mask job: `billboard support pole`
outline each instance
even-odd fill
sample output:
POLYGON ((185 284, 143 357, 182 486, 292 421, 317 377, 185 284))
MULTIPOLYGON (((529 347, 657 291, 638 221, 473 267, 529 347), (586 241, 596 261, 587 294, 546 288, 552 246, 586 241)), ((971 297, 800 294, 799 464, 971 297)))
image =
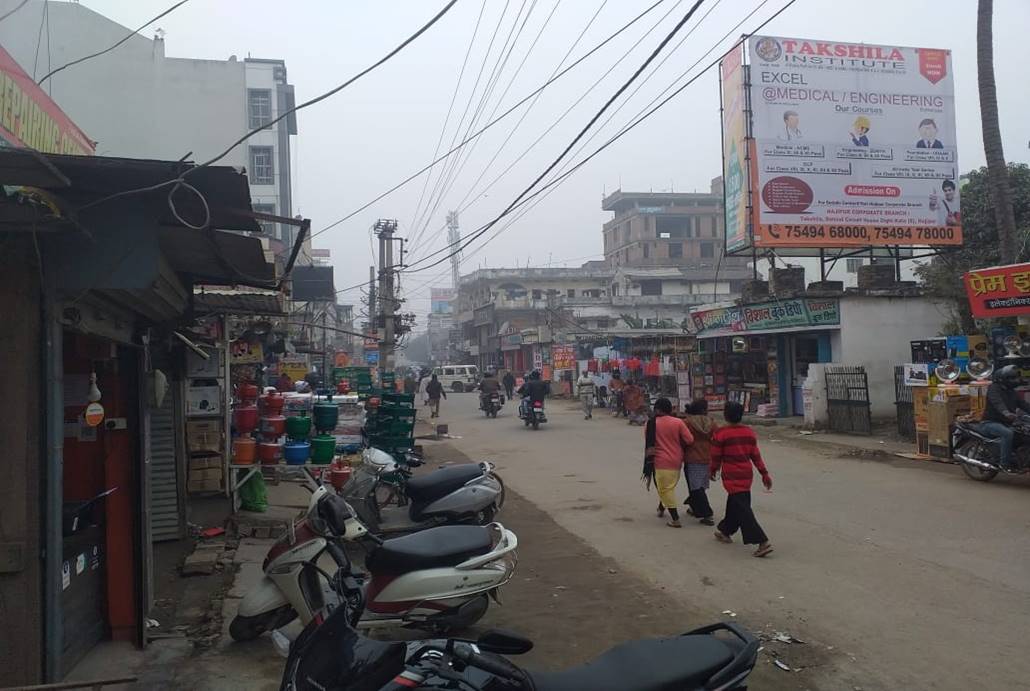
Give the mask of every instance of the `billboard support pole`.
POLYGON ((826 264, 825 252, 825 248, 819 248, 820 274, 820 281, 824 283, 827 279, 826 264))

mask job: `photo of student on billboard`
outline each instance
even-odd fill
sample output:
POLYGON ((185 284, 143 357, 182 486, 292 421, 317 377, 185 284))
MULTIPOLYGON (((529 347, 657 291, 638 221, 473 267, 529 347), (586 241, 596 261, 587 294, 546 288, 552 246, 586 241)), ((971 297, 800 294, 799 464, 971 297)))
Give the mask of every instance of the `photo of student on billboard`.
POLYGON ((797 111, 793 110, 786 110, 783 114, 783 133, 778 137, 783 141, 794 141, 803 139, 799 125, 800 121, 800 117, 797 111))
POLYGON ((955 183, 951 180, 944 180, 941 184, 942 198, 938 196, 936 190, 932 191, 929 198, 929 208, 937 213, 939 225, 952 226, 961 226, 961 218, 960 206, 955 183))
POLYGON ((937 137, 938 130, 936 122, 931 118, 924 118, 919 124, 918 128, 920 137, 916 144, 916 148, 929 148, 938 149, 943 148, 943 144, 937 137))

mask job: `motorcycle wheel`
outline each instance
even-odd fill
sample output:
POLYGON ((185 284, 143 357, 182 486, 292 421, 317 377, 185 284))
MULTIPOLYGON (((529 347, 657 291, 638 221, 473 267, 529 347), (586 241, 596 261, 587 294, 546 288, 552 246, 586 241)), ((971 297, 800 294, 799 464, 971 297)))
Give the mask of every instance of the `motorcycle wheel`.
POLYGON ((540 424, 535 418, 532 422, 532 426, 534 430, 538 430, 539 428, 539 424, 540 424))
POLYGON ((506 496, 506 489, 502 478, 496 474, 492 474, 493 479, 500 485, 500 493, 497 500, 494 504, 495 513, 503 507, 506 496))
MULTIPOLYGON (((988 482, 992 480, 997 476, 999 471, 995 470, 988 470, 966 463, 960 461, 961 466, 966 475, 971 479, 982 482, 988 482)), ((977 458, 977 453, 982 449, 982 445, 979 441, 971 440, 965 443, 960 445, 956 452, 966 456, 977 458)))
POLYGON ((297 617, 296 611, 289 605, 284 605, 276 609, 259 615, 251 616, 237 615, 230 624, 229 631, 230 635, 235 641, 242 642, 254 640, 266 632, 284 626, 297 617))

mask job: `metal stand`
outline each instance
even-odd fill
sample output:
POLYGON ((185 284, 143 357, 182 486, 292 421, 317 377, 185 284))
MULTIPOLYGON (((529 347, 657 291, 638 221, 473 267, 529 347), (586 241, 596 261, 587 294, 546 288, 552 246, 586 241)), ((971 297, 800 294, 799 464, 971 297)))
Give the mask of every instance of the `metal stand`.
POLYGON ((259 473, 265 468, 274 469, 284 468, 301 470, 307 477, 306 484, 311 491, 317 490, 319 486, 319 481, 315 474, 316 469, 327 469, 331 464, 322 464, 306 463, 302 465, 283 463, 271 464, 258 463, 246 464, 229 464, 229 470, 231 477, 226 486, 231 496, 232 512, 236 513, 239 509, 238 491, 250 478, 259 473), (235 471, 245 471, 241 476, 235 471))

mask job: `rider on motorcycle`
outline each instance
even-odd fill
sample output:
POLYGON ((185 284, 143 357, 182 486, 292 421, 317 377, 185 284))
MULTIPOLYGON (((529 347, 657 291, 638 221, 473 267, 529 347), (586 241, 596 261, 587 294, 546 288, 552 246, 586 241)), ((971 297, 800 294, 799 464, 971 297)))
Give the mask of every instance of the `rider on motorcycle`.
POLYGON ((480 394, 480 408, 485 410, 491 396, 498 393, 500 389, 500 384, 496 377, 495 373, 492 369, 486 371, 478 387, 480 394))
POLYGON ((1015 390, 1020 382, 1020 370, 1014 365, 1006 365, 994 373, 993 382, 989 387, 987 393, 987 402, 980 428, 984 434, 995 437, 1000 443, 1000 461, 1003 468, 1012 469, 1012 454, 1014 439, 1014 431, 1011 424, 1018 419, 1021 413, 1030 413, 1030 404, 1022 400, 1015 390))
POLYGON ((523 384, 516 392, 522 396, 524 401, 527 400, 531 404, 538 402, 543 402, 545 398, 550 392, 550 382, 542 381, 540 371, 533 370, 523 384))

